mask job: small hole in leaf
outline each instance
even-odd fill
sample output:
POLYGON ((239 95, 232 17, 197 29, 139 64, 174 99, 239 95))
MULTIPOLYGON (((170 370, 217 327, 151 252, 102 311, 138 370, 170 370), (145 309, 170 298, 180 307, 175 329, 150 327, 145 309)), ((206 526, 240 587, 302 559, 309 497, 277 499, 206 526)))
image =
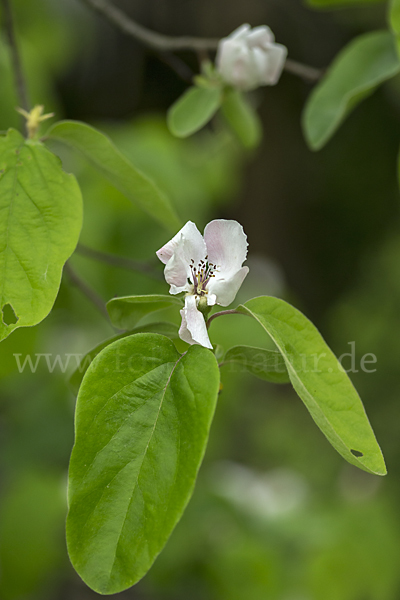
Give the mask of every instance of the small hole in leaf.
POLYGON ((2 319, 4 324, 8 326, 8 325, 12 325, 17 323, 19 319, 16 315, 11 305, 7 304, 3 306, 2 313, 2 319))
POLYGON ((352 449, 350 450, 352 454, 356 457, 362 457, 364 454, 362 452, 352 449))

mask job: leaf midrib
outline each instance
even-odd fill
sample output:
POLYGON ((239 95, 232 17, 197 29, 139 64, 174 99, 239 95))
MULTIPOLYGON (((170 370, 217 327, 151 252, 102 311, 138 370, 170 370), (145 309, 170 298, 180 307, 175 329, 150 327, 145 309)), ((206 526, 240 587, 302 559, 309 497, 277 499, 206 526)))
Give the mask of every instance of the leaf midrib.
POLYGON ((132 487, 132 491, 131 495, 126 511, 125 517, 123 522, 118 536, 118 540, 115 546, 115 552, 113 562, 110 571, 109 578, 110 580, 114 568, 117 557, 117 552, 119 547, 121 535, 125 525, 136 487, 140 487, 138 484, 141 471, 146 455, 155 431, 161 411, 164 401, 167 389, 170 383, 172 377, 178 365, 183 358, 186 354, 185 351, 178 359, 173 367, 166 383, 163 390, 159 407, 153 428, 150 435, 149 440, 144 451, 141 463, 137 473, 136 481, 132 487))
MULTIPOLYGON (((279 349, 282 354, 286 359, 285 361, 288 366, 288 372, 292 374, 296 379, 304 390, 312 404, 318 411, 322 415, 323 419, 327 425, 332 431, 333 433, 343 445, 349 453, 349 448, 342 438, 337 432, 333 425, 328 421, 327 417, 318 403, 314 398, 313 394, 309 390, 306 386, 304 382, 301 380, 291 362, 288 360, 284 351, 281 347, 276 338, 268 329, 267 332, 268 334, 279 349)), ((257 318, 256 314, 246 307, 245 307, 260 324, 266 330, 261 321, 257 318)), ((362 462, 363 466, 365 466, 362 462)))

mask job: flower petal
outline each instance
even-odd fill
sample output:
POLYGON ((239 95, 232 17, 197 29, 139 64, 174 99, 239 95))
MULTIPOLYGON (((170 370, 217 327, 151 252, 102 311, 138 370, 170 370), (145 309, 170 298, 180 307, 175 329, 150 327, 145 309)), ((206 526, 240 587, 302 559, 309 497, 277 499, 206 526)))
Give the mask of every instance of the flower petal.
POLYGON ((209 294, 208 292, 207 297, 207 305, 210 306, 214 306, 217 302, 217 298, 215 294, 209 294))
POLYGON ((170 286, 170 293, 174 295, 186 291, 190 291, 191 287, 188 281, 190 271, 188 271, 188 265, 184 258, 182 251, 178 248, 174 253, 164 269, 164 276, 167 282, 170 286))
POLYGON ((167 282, 171 285, 170 294, 176 294, 185 291, 190 291, 191 286, 188 282, 188 278, 191 278, 191 271, 190 267, 192 259, 196 265, 206 257, 206 247, 202 236, 194 223, 189 221, 172 240, 156 253, 162 262, 167 261, 164 271, 164 275, 167 282))
POLYGON ((248 267, 243 267, 227 278, 223 278, 218 276, 212 279, 208 285, 209 294, 217 296, 217 304, 225 307, 230 305, 234 300, 239 289, 249 271, 248 267))
POLYGON ((252 78, 257 81, 257 87, 265 84, 266 73, 269 73, 269 57, 268 53, 264 50, 258 47, 254 47, 251 51, 252 64, 252 68, 256 74, 252 78))
POLYGON ((196 226, 192 221, 188 221, 180 231, 166 244, 160 249, 156 253, 157 257, 165 264, 167 264, 182 241, 182 238, 192 240, 195 245, 199 243, 199 237, 202 241, 202 237, 196 226))
POLYGON ((213 348, 209 339, 205 320, 202 313, 197 308, 196 297, 192 295, 188 295, 185 299, 185 307, 180 312, 182 317, 182 321, 179 333, 180 338, 184 341, 192 345, 194 344, 198 344, 210 349, 213 348))
MULTIPOLYGON (((247 253, 247 237, 243 230, 243 228, 236 220, 213 220, 205 227, 204 238, 207 247, 208 261, 218 266, 217 278, 229 279, 241 268, 243 263, 246 259, 247 253)), ((209 291, 211 286, 212 279, 208 287, 209 291)))
POLYGON ((280 44, 275 44, 275 37, 270 28, 264 25, 252 29, 246 24, 240 27, 229 36, 220 40, 217 51, 216 64, 217 69, 226 83, 244 91, 249 91, 263 85, 275 85, 279 79, 288 53, 286 47, 280 44))
POLYGON ((240 41, 234 40, 228 38, 220 43, 216 60, 217 68, 225 82, 241 89, 247 89, 249 85, 249 74, 250 52, 246 44, 240 41))

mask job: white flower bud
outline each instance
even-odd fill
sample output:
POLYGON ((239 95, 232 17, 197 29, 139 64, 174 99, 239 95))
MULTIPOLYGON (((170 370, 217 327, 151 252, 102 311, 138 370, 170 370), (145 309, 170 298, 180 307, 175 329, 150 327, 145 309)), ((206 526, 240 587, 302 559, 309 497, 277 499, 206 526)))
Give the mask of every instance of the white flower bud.
POLYGON ((238 89, 246 91, 265 85, 275 85, 278 81, 284 66, 287 54, 287 47, 274 42, 275 38, 269 27, 261 26, 251 29, 250 25, 244 24, 232 33, 229 37, 221 39, 218 46, 216 61, 217 69, 226 83, 238 89))

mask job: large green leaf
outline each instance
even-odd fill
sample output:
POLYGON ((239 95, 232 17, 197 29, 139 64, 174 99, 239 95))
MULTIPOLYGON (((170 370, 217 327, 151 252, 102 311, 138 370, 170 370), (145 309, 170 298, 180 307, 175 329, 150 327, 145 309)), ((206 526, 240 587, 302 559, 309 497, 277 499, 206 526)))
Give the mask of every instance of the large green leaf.
POLYGON ((393 35, 389 32, 381 31, 362 35, 354 40, 340 52, 323 78, 314 89, 309 98, 304 111, 302 123, 305 137, 311 149, 318 150, 323 147, 333 135, 350 111, 359 103, 376 89, 382 82, 395 76, 400 70, 400 62, 397 54, 393 35))
POLYGON ((165 194, 159 189, 152 180, 142 173, 122 155, 109 138, 101 132, 87 124, 75 121, 61 121, 52 126, 46 134, 45 139, 53 139, 63 143, 83 154, 94 167, 119 190, 156 220, 169 229, 174 230, 181 228, 181 223, 165 194))
POLYGON ((136 327, 132 330, 112 337, 99 344, 83 356, 81 360, 78 368, 74 371, 69 380, 69 383, 74 393, 78 393, 79 388, 82 382, 84 375, 96 356, 105 348, 112 343, 118 340, 131 335, 139 333, 156 333, 161 334, 172 339, 178 339, 178 326, 172 323, 166 322, 156 322, 145 325, 136 327))
POLYGON ((130 296, 114 298, 107 303, 107 308, 113 325, 121 329, 133 329, 140 320, 150 313, 174 306, 182 308, 184 303, 182 299, 175 296, 167 295, 142 295, 138 296, 130 296))
POLYGON ((257 113, 253 108, 244 94, 237 90, 231 89, 227 89, 224 94, 224 99, 221 107, 221 111, 231 129, 245 148, 253 148, 259 145, 262 137, 262 125, 257 113))
POLYGON ((76 418, 76 439, 70 462, 68 499, 67 540, 70 557, 74 566, 85 582, 97 592, 105 594, 116 593, 136 583, 148 570, 163 547, 189 501, 205 450, 219 390, 219 370, 213 353, 200 346, 193 346, 183 355, 179 354, 170 339, 154 334, 138 334, 112 343, 97 356, 85 375, 77 401, 76 418))
POLYGON ((178 137, 187 137, 199 130, 209 122, 221 105, 222 97, 222 90, 218 87, 197 87, 193 86, 186 91, 169 109, 167 117, 167 124, 172 134, 178 137))
POLYGON ((0 137, 0 339, 7 337, 15 328, 35 325, 45 318, 51 310, 58 292, 63 266, 76 247, 82 224, 82 200, 80 190, 74 177, 64 172, 59 159, 51 153, 39 142, 27 141, 16 131, 11 129, 6 135, 0 137))
POLYGON ((247 346, 235 346, 228 350, 219 365, 229 365, 233 370, 246 371, 263 380, 274 383, 286 383, 290 382, 285 362, 280 352, 259 348, 247 346))
POLYGON ((336 449, 348 462, 374 474, 385 475, 386 471, 384 460, 360 399, 348 376, 313 324, 298 310, 278 298, 263 296, 247 302, 236 310, 255 318, 268 333, 284 357, 290 378, 294 388, 305 404, 317 425, 336 449))

